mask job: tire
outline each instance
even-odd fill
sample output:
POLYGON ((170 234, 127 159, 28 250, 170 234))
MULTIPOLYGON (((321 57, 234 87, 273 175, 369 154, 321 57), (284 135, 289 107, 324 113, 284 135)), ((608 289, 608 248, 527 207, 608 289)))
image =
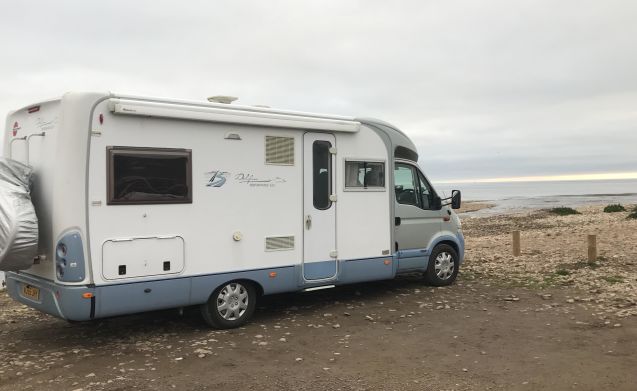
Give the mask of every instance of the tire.
POLYGON ((459 268, 459 258, 455 249, 449 245, 445 244, 440 244, 434 248, 430 256, 425 278, 428 284, 435 286, 446 286, 452 284, 455 280, 457 276, 459 268))
POLYGON ((256 302, 257 296, 255 287, 252 283, 245 281, 230 281, 220 286, 212 293, 207 302, 201 305, 201 311, 204 321, 210 326, 217 329, 229 329, 239 327, 245 324, 252 316, 256 307, 256 302))

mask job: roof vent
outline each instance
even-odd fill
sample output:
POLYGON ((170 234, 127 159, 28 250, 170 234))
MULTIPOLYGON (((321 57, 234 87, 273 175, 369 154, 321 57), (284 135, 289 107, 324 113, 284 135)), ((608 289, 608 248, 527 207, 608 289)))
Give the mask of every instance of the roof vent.
POLYGON ((216 96, 208 97, 207 99, 208 101, 213 103, 230 104, 238 99, 238 97, 218 95, 220 96, 216 96))

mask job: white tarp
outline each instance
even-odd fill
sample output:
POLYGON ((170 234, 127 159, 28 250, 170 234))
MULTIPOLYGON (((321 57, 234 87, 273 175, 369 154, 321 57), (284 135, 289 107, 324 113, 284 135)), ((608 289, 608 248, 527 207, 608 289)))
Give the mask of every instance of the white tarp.
POLYGON ((0 270, 7 271, 13 271, 27 269, 33 264, 33 260, 37 253, 38 241, 38 222, 30 195, 30 189, 32 170, 30 166, 7 158, 0 158, 0 270))

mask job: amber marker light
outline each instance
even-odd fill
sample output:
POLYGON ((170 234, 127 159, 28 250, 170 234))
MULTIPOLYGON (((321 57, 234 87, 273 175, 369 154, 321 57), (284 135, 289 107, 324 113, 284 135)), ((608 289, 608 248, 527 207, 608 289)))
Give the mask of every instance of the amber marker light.
POLYGON ((83 293, 82 296, 82 297, 86 299, 90 299, 94 297, 94 295, 92 293, 88 292, 87 293, 83 293))
POLYGON ((384 263, 385 265, 389 265, 391 264, 391 260, 387 259, 385 261, 384 259, 384 263))
POLYGON ((275 272, 270 272, 269 275, 270 278, 275 278, 277 275, 277 273, 275 272))

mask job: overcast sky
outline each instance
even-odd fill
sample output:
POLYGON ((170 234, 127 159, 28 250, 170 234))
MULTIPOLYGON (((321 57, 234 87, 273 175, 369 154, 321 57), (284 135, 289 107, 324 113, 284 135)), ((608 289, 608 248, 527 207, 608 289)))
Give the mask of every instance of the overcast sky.
POLYGON ((637 3, 633 0, 429 1, 183 1, 0 1, 0 113, 73 90, 95 90, 202 100, 211 95, 235 95, 241 104, 264 104, 279 108, 381 118, 400 127, 417 143, 423 168, 433 180, 441 180, 616 172, 637 172, 637 3))

